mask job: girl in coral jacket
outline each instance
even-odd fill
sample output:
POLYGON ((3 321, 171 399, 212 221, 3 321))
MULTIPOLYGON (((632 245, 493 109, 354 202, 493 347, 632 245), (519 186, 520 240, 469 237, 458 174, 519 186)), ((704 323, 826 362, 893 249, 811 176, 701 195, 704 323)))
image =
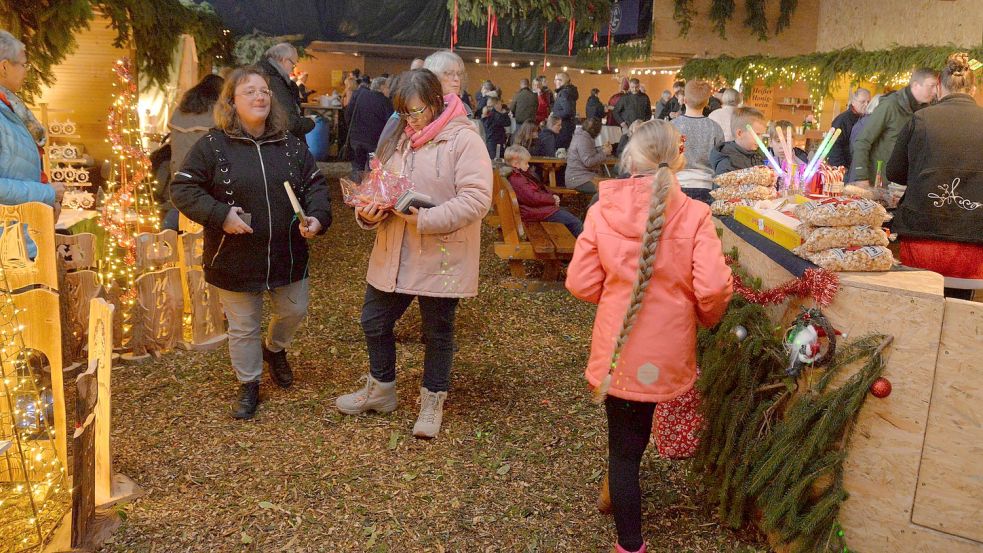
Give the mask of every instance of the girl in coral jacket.
POLYGON ((724 259, 708 205, 688 198, 681 190, 674 173, 686 166, 680 133, 669 122, 654 120, 641 124, 622 155, 621 166, 630 172, 631 178, 605 181, 599 187, 600 202, 589 210, 568 271, 566 286, 577 298, 598 304, 592 335, 591 351, 585 375, 595 392, 595 401, 604 403, 608 422, 608 457, 610 493, 618 536, 615 552, 644 552, 646 548, 641 533, 641 493, 639 483, 640 461, 650 437, 656 403, 672 400, 690 390, 696 381, 696 340, 697 322, 708 327, 717 323, 725 311, 732 293, 732 275, 724 259))

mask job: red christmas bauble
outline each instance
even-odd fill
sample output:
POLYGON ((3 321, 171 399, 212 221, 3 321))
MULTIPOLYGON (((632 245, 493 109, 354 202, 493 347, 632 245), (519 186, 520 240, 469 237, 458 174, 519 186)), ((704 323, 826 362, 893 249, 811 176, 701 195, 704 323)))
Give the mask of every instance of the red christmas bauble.
POLYGON ((876 398, 884 398, 890 395, 892 388, 890 381, 885 378, 881 377, 873 382, 870 387, 870 391, 876 398))

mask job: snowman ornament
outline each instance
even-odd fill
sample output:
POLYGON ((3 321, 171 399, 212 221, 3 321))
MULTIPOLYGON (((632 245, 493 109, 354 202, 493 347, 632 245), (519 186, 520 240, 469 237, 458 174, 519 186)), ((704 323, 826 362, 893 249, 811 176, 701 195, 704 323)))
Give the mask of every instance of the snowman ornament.
POLYGON ((835 350, 836 332, 819 309, 803 309, 802 313, 794 320, 792 325, 786 333, 784 342, 788 357, 788 364, 786 368, 786 374, 791 377, 797 377, 806 366, 819 366, 830 360, 835 350))

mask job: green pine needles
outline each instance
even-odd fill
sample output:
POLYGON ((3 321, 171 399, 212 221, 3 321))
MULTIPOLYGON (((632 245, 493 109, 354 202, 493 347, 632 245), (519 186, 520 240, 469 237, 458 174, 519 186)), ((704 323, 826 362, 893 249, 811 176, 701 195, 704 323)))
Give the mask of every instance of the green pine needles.
POLYGON ((841 503, 848 495, 843 486, 843 467, 851 429, 871 386, 883 369, 881 354, 892 338, 883 336, 867 336, 842 347, 829 367, 811 369, 814 383, 805 391, 784 374, 785 355, 782 343, 782 329, 771 323, 764 309, 737 295, 718 327, 701 330, 699 337, 701 377, 697 385, 703 397, 702 409, 706 424, 694 461, 694 470, 707 476, 704 480, 718 506, 718 514, 724 523, 737 529, 753 519, 773 539, 788 545, 797 553, 843 551, 837 517, 841 503), (842 385, 834 389, 830 383, 844 367, 861 367, 842 385), (746 338, 738 339, 737 327, 746 329, 746 338))

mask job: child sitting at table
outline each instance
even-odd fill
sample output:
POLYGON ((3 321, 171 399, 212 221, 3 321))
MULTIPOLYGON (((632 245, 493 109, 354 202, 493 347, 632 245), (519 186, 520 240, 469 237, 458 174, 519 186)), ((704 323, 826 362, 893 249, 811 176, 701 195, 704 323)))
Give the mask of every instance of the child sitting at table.
POLYGON ((505 161, 512 167, 512 171, 508 178, 517 198, 521 218, 523 222, 553 222, 563 224, 575 238, 583 231, 583 224, 578 218, 568 211, 559 207, 560 196, 552 194, 540 180, 529 171, 529 161, 531 157, 529 151, 522 146, 512 145, 505 150, 505 161))
POLYGON ((750 124, 754 132, 759 135, 767 133, 766 121, 762 113, 756 109, 748 107, 743 107, 735 109, 732 121, 732 129, 735 139, 721 144, 710 153, 710 164, 715 176, 731 171, 765 164, 766 158, 759 150, 753 134, 746 127, 750 124))
POLYGON ((717 123, 703 115, 703 110, 707 105, 713 89, 706 81, 690 80, 685 85, 684 103, 686 107, 685 113, 672 120, 672 124, 679 130, 685 143, 685 151, 686 166, 675 175, 684 193, 690 197, 708 204, 712 203, 710 192, 713 186, 713 171, 710 166, 710 153, 721 145, 724 141, 723 131, 717 123))
POLYGON ((562 120, 558 117, 551 115, 545 121, 542 129, 539 134, 535 149, 531 151, 534 156, 541 157, 555 157, 557 149, 556 144, 559 132, 562 126, 562 120))
POLYGON ((496 159, 501 156, 501 152, 507 143, 507 131, 511 126, 511 119, 504 105, 498 97, 489 93, 487 103, 483 109, 482 116, 482 121, 484 128, 486 145, 491 159, 496 159))

